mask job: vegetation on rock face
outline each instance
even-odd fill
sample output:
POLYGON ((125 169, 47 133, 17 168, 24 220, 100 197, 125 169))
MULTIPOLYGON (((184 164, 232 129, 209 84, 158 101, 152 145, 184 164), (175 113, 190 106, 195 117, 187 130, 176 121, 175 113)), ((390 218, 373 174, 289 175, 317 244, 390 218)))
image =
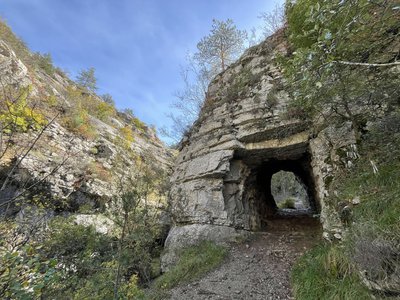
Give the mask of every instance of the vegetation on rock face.
POLYGON ((283 209, 296 209, 295 203, 295 199, 293 198, 287 198, 277 203, 278 208, 283 209))
POLYGON ((346 121, 351 123, 358 141, 359 158, 355 166, 337 170, 335 178, 329 184, 330 196, 327 202, 336 208, 347 230, 340 245, 326 244, 310 252, 299 261, 293 272, 293 280, 296 299, 366 299, 372 296, 366 287, 386 293, 399 293, 400 263, 399 257, 400 231, 398 219, 400 215, 398 200, 400 194, 398 152, 399 146, 399 83, 400 7, 393 1, 334 1, 300 0, 287 5, 288 37, 291 46, 289 56, 279 58, 293 100, 289 109, 297 112, 296 117, 317 120, 326 125, 346 121))
POLYGON ((66 294, 72 299, 137 299, 143 296, 142 286, 147 285, 153 277, 158 275, 156 261, 160 254, 164 230, 158 220, 158 212, 150 202, 160 201, 164 197, 162 171, 150 168, 139 159, 128 184, 123 184, 108 210, 108 215, 113 224, 109 234, 99 233, 94 225, 78 225, 74 216, 67 218, 60 216, 52 219, 47 227, 33 235, 30 230, 22 232, 21 227, 12 223, 0 222, 0 255, 0 296, 14 299, 63 298, 66 294))
POLYGON ((0 131, 9 134, 15 131, 25 132, 29 129, 38 130, 48 123, 44 115, 38 110, 33 107, 32 103, 29 103, 30 86, 19 90, 7 89, 3 89, 0 101, 0 131))
MULTIPOLYGON (((300 259, 293 272, 294 293, 298 299, 346 299, 369 298, 370 294, 363 282, 373 288, 380 287, 383 292, 396 292, 400 270, 399 200, 400 194, 400 162, 399 61, 399 6, 393 1, 334 1, 300 0, 287 5, 289 56, 279 58, 293 100, 289 108, 297 118, 322 120, 326 123, 350 121, 358 138, 359 160, 351 169, 337 169, 338 176, 328 183, 331 193, 329 204, 336 207, 347 230, 341 244, 328 243, 316 248, 300 259)), ((136 155, 137 162, 135 172, 109 205, 108 217, 114 222, 113 233, 108 235, 98 232, 94 226, 78 225, 73 218, 55 217, 46 230, 28 231, 3 218, 0 223, 0 297, 22 299, 49 298, 62 298, 67 294, 73 299, 141 299, 147 296, 141 289, 158 275, 160 247, 163 239, 163 229, 157 221, 157 212, 149 204, 150 200, 156 202, 163 198, 162 171, 145 165, 136 155)), ((106 94, 101 99, 95 95, 96 79, 92 68, 81 72, 77 80, 78 86, 70 85, 65 91, 65 104, 60 111, 62 124, 71 131, 85 138, 94 139, 98 135, 92 121, 93 117, 112 127, 111 119, 119 116, 111 96, 106 94)), ((238 48, 242 47, 244 33, 236 29, 231 20, 224 22, 214 21, 212 32, 198 44, 199 84, 195 97, 189 93, 180 94, 181 100, 194 99, 194 110, 199 109, 198 95, 203 96, 212 71, 225 69, 238 48)), ((226 255, 225 248, 205 242, 182 252, 181 259, 177 266, 156 280, 154 286, 156 297, 176 285, 201 275, 218 265, 226 255)), ((4 139, 18 133, 39 132, 50 120, 32 103, 28 87, 2 98, 0 104, 0 138, 4 139)), ((58 70, 53 66, 50 55, 37 53, 32 55, 21 40, 15 37, 5 23, 0 22, 0 34, 29 68, 38 68, 51 77, 58 70)), ((119 135, 113 141, 125 150, 131 150, 135 137, 135 131, 146 132, 147 127, 128 110, 121 126, 115 126, 119 135)), ((232 101, 250 84, 260 79, 248 69, 244 70, 227 92, 232 101)), ((97 179, 106 181, 111 176, 109 171, 96 161, 87 165, 86 172, 97 179)), ((58 110, 58 98, 40 93, 39 108, 58 110)), ((7 170, 0 190, 4 190, 14 169, 7 170)), ((289 198, 281 206, 294 207, 293 201, 289 198)), ((35 203, 34 197, 28 201, 17 205, 23 205, 35 203)), ((272 104, 276 101, 271 95, 268 101, 272 104)), ((1 148, 0 159, 6 152, 1 148)))
POLYGON ((12 68, 1 80, 0 120, 0 298, 9 299, 129 299, 138 299, 143 296, 142 287, 147 285, 152 278, 158 275, 160 248, 164 238, 166 228, 159 222, 159 207, 165 204, 165 170, 156 165, 150 153, 137 154, 132 145, 137 135, 142 135, 144 147, 157 141, 152 130, 132 114, 118 112, 110 95, 105 95, 101 98, 94 93, 96 80, 91 70, 83 74, 78 86, 64 75, 54 76, 60 71, 53 66, 50 55, 37 53, 31 54, 23 42, 14 35, 6 24, 0 21, 0 38, 6 42, 4 60, 20 68, 26 82, 15 82, 12 68), (69 189, 63 185, 70 183, 74 192, 81 193, 86 187, 87 182, 119 180, 120 186, 113 199, 104 204, 103 199, 87 199, 83 193, 75 204, 70 192, 66 198, 56 196, 50 192, 50 178, 69 159, 78 161, 70 147, 94 144, 93 140, 97 145, 86 148, 88 160, 61 175, 62 189, 69 189), (105 224, 88 225, 101 209, 107 216, 105 224), (73 212, 79 211, 88 222, 81 225, 73 212), (111 227, 108 235, 98 231, 103 225, 111 227), (112 155, 117 152, 111 164, 103 163, 112 155), (106 135, 101 128, 106 128, 116 136, 106 135), (123 172, 117 173, 113 168, 124 168, 123 172), (134 174, 130 173, 126 166, 132 166, 134 174), (107 137, 98 139, 101 134, 107 137), (69 139, 65 144, 63 138, 69 139), (113 142, 119 140, 121 145, 113 142))
POLYGON ((400 173, 400 165, 398 159, 400 155, 400 115, 398 111, 385 117, 374 126, 367 135, 363 136, 360 152, 361 158, 353 169, 341 173, 332 183, 331 188, 338 192, 337 196, 332 196, 330 200, 332 205, 336 206, 340 214, 343 207, 349 208, 351 213, 341 214, 348 231, 341 245, 326 244, 312 251, 300 260, 293 272, 293 279, 296 297, 300 299, 328 298, 351 299, 359 297, 370 298, 369 293, 361 281, 369 282, 369 287, 376 288, 375 284, 381 286, 383 292, 392 292, 398 290, 398 278, 400 278, 400 225, 399 221, 400 207, 398 200, 400 195, 400 184, 398 180, 400 173))
POLYGON ((15 35, 5 21, 0 18, 0 35, 1 39, 5 41, 13 50, 16 54, 23 62, 23 63, 32 68, 36 68, 41 70, 48 74, 48 75, 52 76, 56 73, 61 74, 65 73, 53 65, 52 59, 49 53, 44 54, 37 52, 32 55, 24 41, 15 35))
POLYGON ((281 60, 285 75, 288 81, 288 86, 293 98, 292 109, 299 112, 298 117, 318 117, 332 121, 336 119, 351 121, 354 128, 358 132, 365 124, 365 119, 372 116, 380 109, 385 109, 398 102, 399 87, 399 30, 400 10, 394 1, 383 0, 379 1, 333 1, 301 0, 287 6, 288 34, 291 50, 290 56, 281 60))

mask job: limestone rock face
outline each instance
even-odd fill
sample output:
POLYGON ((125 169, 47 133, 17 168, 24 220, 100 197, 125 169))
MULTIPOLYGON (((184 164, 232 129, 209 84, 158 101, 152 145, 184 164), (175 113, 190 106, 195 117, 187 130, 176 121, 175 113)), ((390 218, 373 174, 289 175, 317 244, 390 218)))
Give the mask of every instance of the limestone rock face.
MULTIPOLYGON (((248 49, 239 60, 215 78, 209 87, 207 97, 199 118, 182 143, 172 178, 171 200, 177 229, 172 229, 168 237, 169 241, 180 240, 179 236, 194 224, 213 226, 219 230, 221 226, 243 230, 259 230, 267 226, 276 209, 276 205, 271 194, 270 185, 271 176, 281 170, 293 172, 307 187, 311 206, 316 214, 320 214, 322 223, 328 237, 341 233, 340 223, 335 211, 324 202, 328 189, 329 182, 337 164, 350 163, 356 156, 355 139, 349 124, 342 124, 341 128, 327 128, 315 134, 312 124, 291 117, 286 107, 290 96, 284 89, 282 74, 273 59, 278 55, 285 55, 287 47, 282 35, 278 33, 259 45, 248 49), (346 154, 339 157, 338 152, 346 154)), ((167 249, 173 247, 167 244, 167 249)))
POLYGON ((26 66, 17 58, 15 54, 12 50, 4 41, 0 40, 0 65, 1 83, 4 85, 10 85, 17 84, 25 86, 30 83, 28 76, 28 70, 26 66))
MULTIPOLYGON (((132 154, 142 157, 149 156, 161 170, 170 170, 174 154, 157 137, 154 130, 144 125, 141 130, 132 127, 128 116, 121 113, 106 123, 92 116, 89 121, 97 133, 96 138, 88 139, 66 128, 62 120, 65 116, 55 109, 46 117, 49 121, 58 112, 59 116, 50 122, 49 126, 41 133, 31 130, 24 132, 15 132, 10 139, 10 151, 3 153, 5 147, 2 144, 0 162, 0 182, 17 160, 21 160, 6 189, 0 191, 0 214, 5 210, 4 202, 21 194, 27 186, 33 186, 28 190, 35 195, 42 195, 61 203, 67 202, 66 209, 70 211, 76 211, 84 205, 90 208, 96 209, 103 205, 118 191, 121 180, 127 177, 135 167, 135 162, 132 158, 132 154), (121 134, 120 129, 129 125, 134 135, 133 140, 127 147, 118 142, 121 134), (30 151, 26 152, 38 134, 42 134, 30 151)), ((51 75, 20 60, 11 47, 0 38, 0 84, 10 90, 18 90, 22 87, 30 87, 30 96, 35 97, 40 105, 49 96, 55 97, 62 108, 72 107, 74 103, 69 103, 67 95, 68 89, 76 88, 74 83, 65 75, 55 72, 51 75)), ((15 214, 22 209, 16 206, 11 206, 6 209, 8 214, 15 214)), ((101 101, 96 94, 91 95, 101 101)), ((51 107, 45 109, 50 111, 51 107)))

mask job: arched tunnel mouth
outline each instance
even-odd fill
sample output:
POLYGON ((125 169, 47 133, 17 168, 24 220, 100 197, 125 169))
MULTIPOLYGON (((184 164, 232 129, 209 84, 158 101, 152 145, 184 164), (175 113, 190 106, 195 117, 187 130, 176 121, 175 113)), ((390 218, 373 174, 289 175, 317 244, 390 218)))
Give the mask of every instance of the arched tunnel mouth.
POLYGON ((312 215, 319 213, 319 206, 316 197, 314 180, 309 162, 309 156, 304 154, 301 158, 292 160, 290 159, 282 160, 274 159, 266 161, 251 171, 255 177, 255 187, 259 195, 260 207, 265 206, 265 215, 270 218, 277 218, 285 216, 312 215))
POLYGON ((319 219, 314 217, 320 213, 320 208, 311 161, 311 157, 307 150, 303 148, 301 152, 294 155, 285 157, 260 155, 260 151, 256 157, 250 153, 235 158, 245 165, 246 174, 246 178, 243 182, 241 201, 243 207, 243 211, 248 218, 249 229, 257 231, 266 229, 277 220, 293 220, 293 223, 297 222, 301 223, 304 219, 311 220, 309 224, 320 225, 319 219), (281 191, 286 188, 288 191, 281 191))

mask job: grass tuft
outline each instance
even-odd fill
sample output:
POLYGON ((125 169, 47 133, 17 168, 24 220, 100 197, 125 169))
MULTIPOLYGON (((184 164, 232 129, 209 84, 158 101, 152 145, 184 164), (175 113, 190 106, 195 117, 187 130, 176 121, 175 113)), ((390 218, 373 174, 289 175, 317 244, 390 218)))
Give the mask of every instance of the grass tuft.
POLYGON ((155 287, 159 289, 170 289, 181 283, 190 281, 197 278, 220 265, 226 256, 227 252, 226 247, 220 246, 208 241, 204 241, 198 245, 187 248, 182 252, 180 260, 176 266, 156 280, 155 287))
POLYGON ((292 278, 295 298, 299 300, 306 299, 370 299, 369 292, 362 284, 359 278, 354 271, 351 263, 343 248, 337 246, 333 246, 329 244, 325 244, 315 248, 303 255, 297 263, 292 272, 292 278))

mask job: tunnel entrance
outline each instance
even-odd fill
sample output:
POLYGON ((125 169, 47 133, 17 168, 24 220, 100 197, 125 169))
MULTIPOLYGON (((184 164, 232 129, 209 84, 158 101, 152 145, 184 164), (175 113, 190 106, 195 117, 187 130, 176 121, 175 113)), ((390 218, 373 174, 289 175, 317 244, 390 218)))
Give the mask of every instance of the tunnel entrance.
POLYGON ((243 183, 243 193, 241 198, 244 211, 249 218, 249 229, 254 230, 262 230, 270 226, 273 221, 278 219, 289 218, 308 217, 319 213, 320 208, 315 187, 310 155, 305 151, 291 158, 284 157, 280 158, 267 158, 259 156, 259 160, 254 160, 254 156, 250 156, 242 157, 242 162, 246 165, 247 175, 246 179, 243 183))

